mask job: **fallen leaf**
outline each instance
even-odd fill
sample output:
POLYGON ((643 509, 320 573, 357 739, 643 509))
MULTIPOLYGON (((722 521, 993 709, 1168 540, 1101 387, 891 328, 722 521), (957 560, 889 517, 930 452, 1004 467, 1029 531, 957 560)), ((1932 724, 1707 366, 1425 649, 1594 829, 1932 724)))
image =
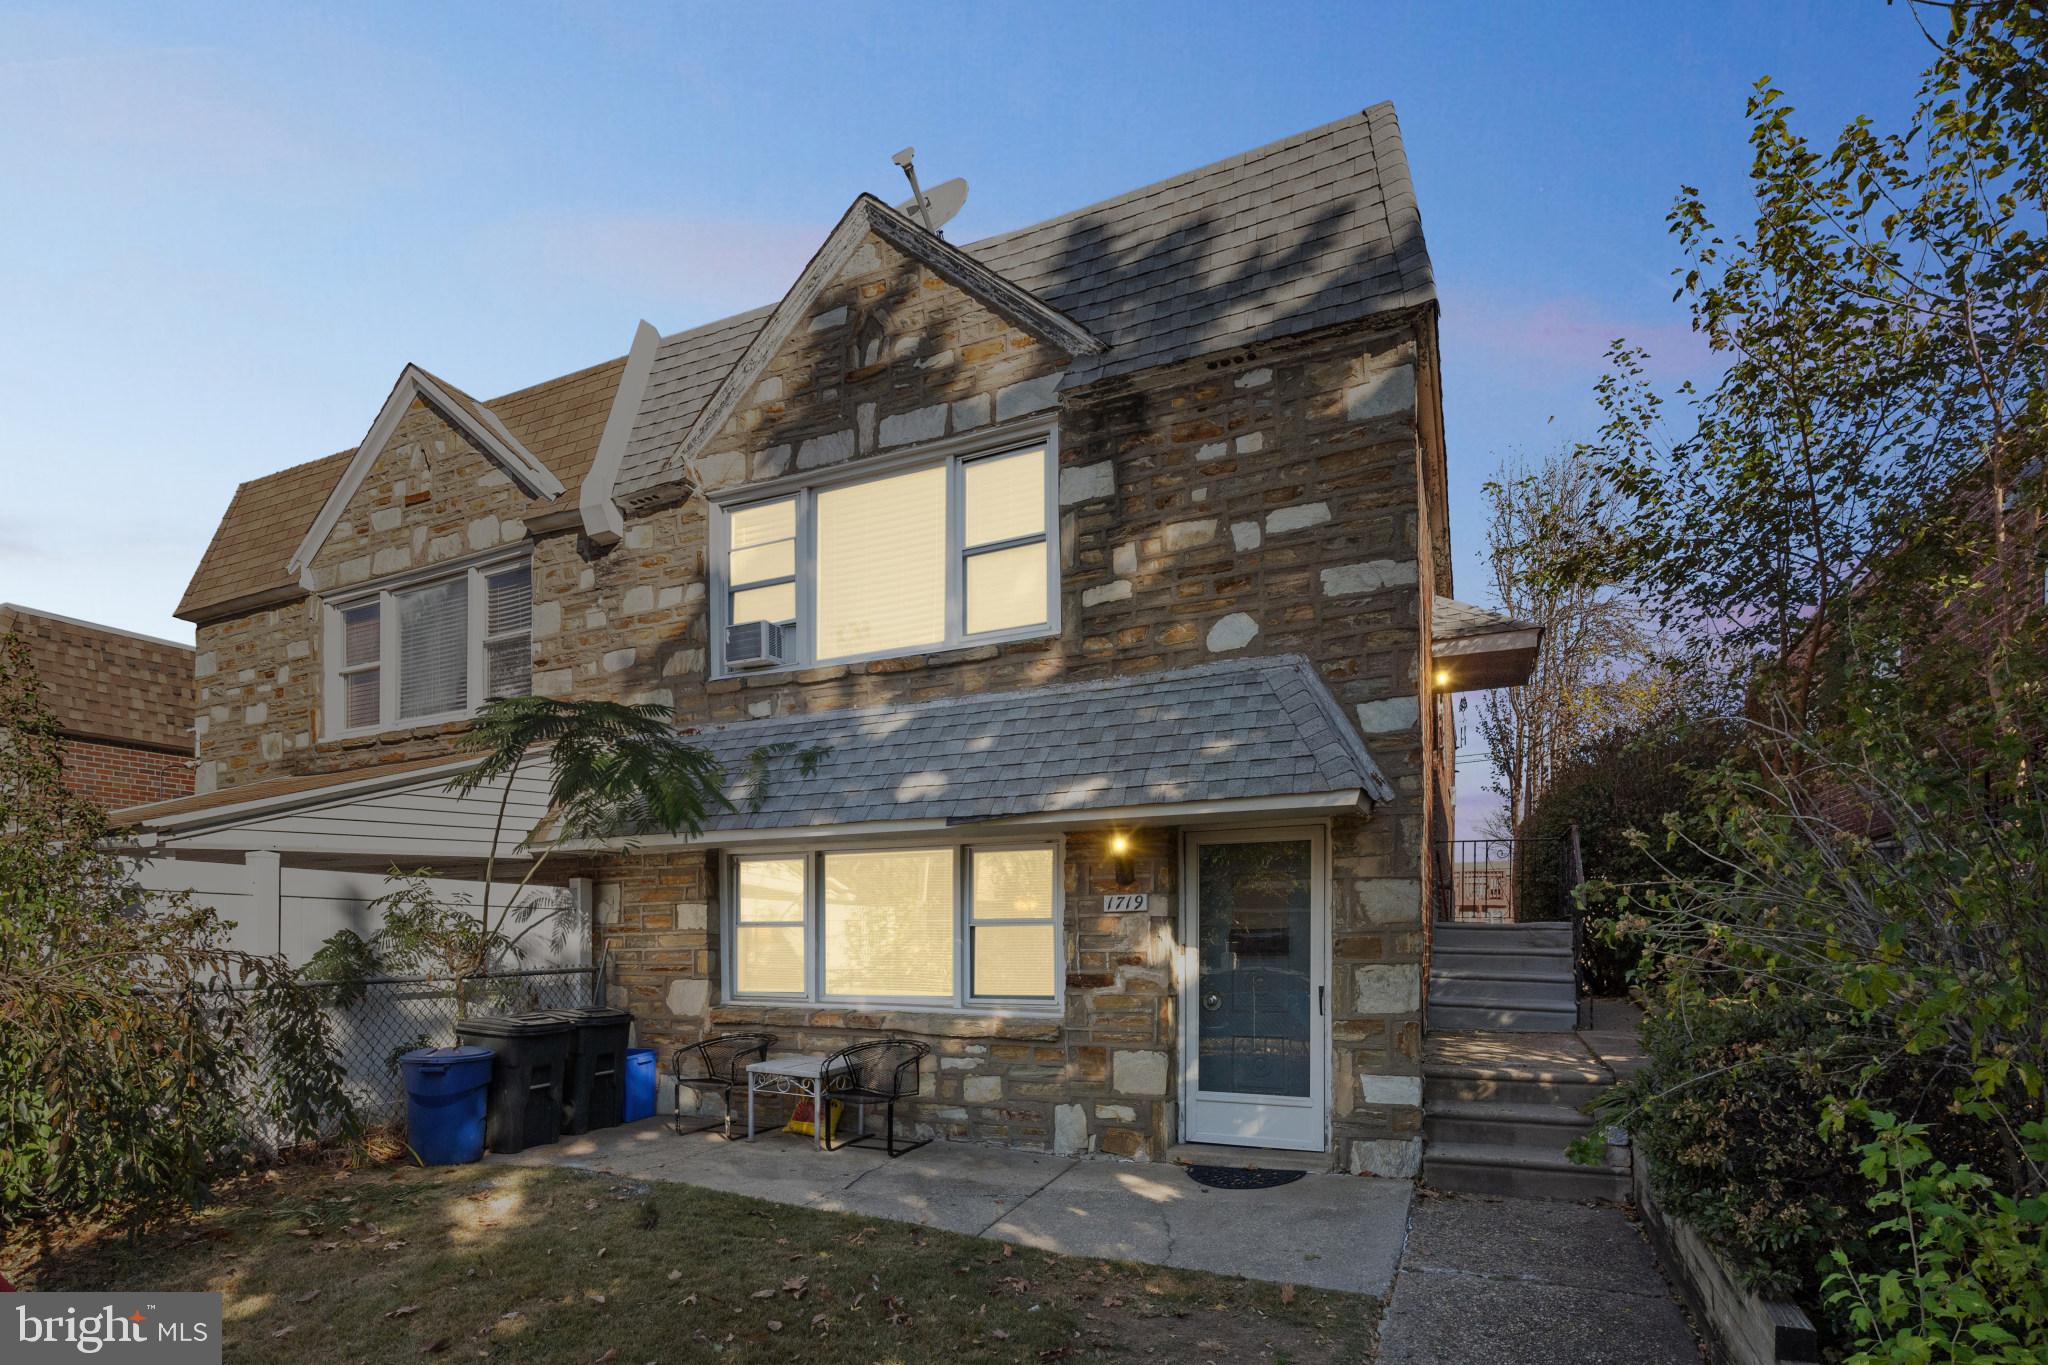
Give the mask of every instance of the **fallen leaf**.
POLYGON ((609 1348, 597 1358, 593 1365, 604 1365, 605 1362, 614 1361, 617 1357, 618 1353, 616 1348, 609 1348))
POLYGON ((672 1282, 682 1278, 683 1272, 679 1269, 672 1269, 668 1274, 667 1278, 672 1282))
POLYGON ((405 1317, 417 1312, 421 1305, 416 1303, 397 1307, 382 1315, 387 1319, 400 1318, 405 1317))
POLYGON ((1001 1255, 1006 1259, 1010 1258, 1014 1256, 1014 1248, 1011 1244, 1005 1243, 1001 1247, 1001 1255))
POLYGON ((698 1301, 698 1297, 695 1293, 691 1293, 684 1296, 681 1302, 682 1306, 694 1306, 698 1301))
POLYGON ((1280 1300, 1285 1305, 1292 1305, 1296 1300, 1297 1294, 1296 1285, 1290 1283, 1281 1285, 1280 1300))
POLYGON ((600 1247, 595 1256, 600 1259, 606 1256, 608 1248, 600 1247))
POLYGON ((825 1325, 828 1321, 828 1315, 824 1313, 818 1313, 813 1316, 810 1325, 815 1328, 825 1325))
POLYGON ((606 1295, 594 1290, 585 1290, 585 1296, 596 1304, 604 1305, 607 1301, 606 1295))
POLYGON ((1008 1340, 1010 1335, 1006 1330, 1000 1329, 993 1329, 991 1335, 998 1341, 1008 1340))
POLYGON ((302 1228, 288 1229, 288 1235, 299 1237, 311 1237, 312 1233, 310 1229, 302 1228))
POLYGON ((318 1288, 312 1288, 294 1297, 294 1302, 302 1304, 311 1302, 319 1296, 322 1291, 318 1288))
POLYGON ((775 1297, 779 1291, 773 1288, 760 1289, 754 1292, 749 1296, 754 1299, 767 1299, 775 1297))
POLYGON ((420 1354, 425 1355, 438 1353, 445 1350, 449 1344, 449 1340, 445 1338, 438 1338, 421 1347, 420 1354))
POLYGON ((785 1280, 781 1288, 797 1297, 801 1296, 808 1282, 808 1276, 798 1275, 785 1280))
POLYGON ((774 1332, 780 1332, 783 1328, 783 1323, 778 1320, 769 1320, 766 1325, 769 1331, 774 1332))
POLYGON ((294 1330, 294 1325, 288 1325, 272 1332, 271 1334, 274 1339, 284 1337, 294 1330))

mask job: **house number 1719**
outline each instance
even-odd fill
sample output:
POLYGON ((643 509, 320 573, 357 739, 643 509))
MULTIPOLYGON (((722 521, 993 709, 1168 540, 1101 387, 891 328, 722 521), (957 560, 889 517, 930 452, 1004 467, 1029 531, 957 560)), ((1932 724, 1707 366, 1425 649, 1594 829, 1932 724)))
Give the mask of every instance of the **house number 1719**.
POLYGON ((1105 897, 1104 909, 1107 914, 1142 913, 1147 911, 1149 899, 1147 894, 1112 894, 1105 897))

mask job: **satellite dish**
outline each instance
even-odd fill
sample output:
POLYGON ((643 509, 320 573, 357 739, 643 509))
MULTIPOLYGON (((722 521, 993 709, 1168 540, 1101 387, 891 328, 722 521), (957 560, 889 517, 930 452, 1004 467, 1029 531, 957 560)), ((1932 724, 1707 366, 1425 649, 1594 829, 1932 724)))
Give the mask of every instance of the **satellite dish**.
POLYGON ((964 178, 954 178, 923 190, 921 194, 896 206, 898 211, 917 220, 922 220, 931 231, 936 232, 958 213, 966 201, 968 186, 964 178))

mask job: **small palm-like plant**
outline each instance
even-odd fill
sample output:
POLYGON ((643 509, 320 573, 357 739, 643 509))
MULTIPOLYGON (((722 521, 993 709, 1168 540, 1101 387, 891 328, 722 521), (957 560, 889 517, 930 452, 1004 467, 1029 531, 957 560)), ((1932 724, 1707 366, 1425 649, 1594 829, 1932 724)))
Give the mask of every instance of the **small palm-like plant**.
MULTIPOLYGON (((737 808, 727 794, 727 773, 710 751, 679 738, 668 706, 520 696, 486 703, 458 745, 483 759, 447 785, 460 795, 503 783, 484 870, 481 903, 472 914, 466 898, 438 888, 429 873, 392 871, 405 885, 370 905, 380 927, 366 940, 346 929, 328 938, 306 969, 309 978, 338 984, 337 1003, 354 1003, 373 975, 420 971, 450 979, 458 1018, 465 1017, 464 985, 507 957, 518 959, 525 936, 564 912, 559 901, 549 908, 522 898, 549 857, 567 842, 603 838, 627 848, 642 835, 700 835, 708 819, 737 808), (499 857, 514 786, 521 772, 536 762, 549 766, 549 811, 519 847, 534 856, 503 905, 493 906, 499 857)), ((772 763, 793 749, 789 745, 757 747, 747 758, 743 780, 750 808, 758 808, 769 792, 772 763)), ((795 754, 805 773, 816 766, 814 750, 795 754)))

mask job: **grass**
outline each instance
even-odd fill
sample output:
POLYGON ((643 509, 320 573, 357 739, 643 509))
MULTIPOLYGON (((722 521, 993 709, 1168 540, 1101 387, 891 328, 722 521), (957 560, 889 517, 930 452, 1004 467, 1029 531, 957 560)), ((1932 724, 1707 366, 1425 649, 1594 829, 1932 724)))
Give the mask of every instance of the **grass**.
POLYGON ((633 1183, 574 1171, 484 1166, 431 1170, 304 1165, 240 1181, 194 1219, 130 1239, 113 1230, 72 1238, 33 1264, 25 1241, 0 1249, 8 1275, 22 1289, 140 1288, 223 1292, 226 1360, 308 1362, 486 1359, 499 1362, 1136 1360, 1336 1362, 1372 1360, 1379 1305, 1371 1298, 1152 1267, 1059 1256, 906 1224, 805 1210, 682 1185, 633 1183))

